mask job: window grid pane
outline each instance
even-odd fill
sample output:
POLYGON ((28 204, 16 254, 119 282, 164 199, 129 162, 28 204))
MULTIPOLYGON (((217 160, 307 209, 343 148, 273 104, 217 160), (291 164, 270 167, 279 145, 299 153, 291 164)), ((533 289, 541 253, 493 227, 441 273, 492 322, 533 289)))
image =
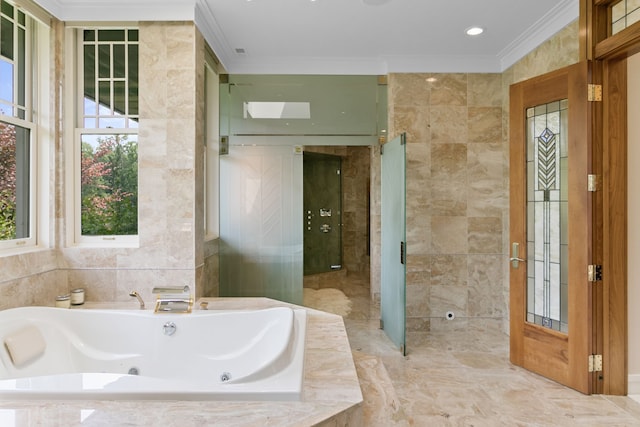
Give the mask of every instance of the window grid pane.
POLYGON ((30 51, 29 46, 30 40, 28 29, 31 25, 31 20, 27 19, 26 15, 5 1, 1 1, 0 30, 0 88, 0 114, 20 118, 26 120, 31 120, 31 114, 29 108, 27 96, 27 89, 30 85, 28 69, 34 65, 26 63, 30 57, 30 51))
POLYGON ((83 31, 82 47, 81 52, 83 56, 83 100, 84 106, 81 121, 85 128, 100 128, 113 127, 115 123, 118 128, 137 128, 138 114, 138 31, 129 29, 95 30, 88 29, 83 31))
POLYGON ((640 20, 640 0, 621 0, 611 6, 611 35, 616 34, 632 25, 640 20))

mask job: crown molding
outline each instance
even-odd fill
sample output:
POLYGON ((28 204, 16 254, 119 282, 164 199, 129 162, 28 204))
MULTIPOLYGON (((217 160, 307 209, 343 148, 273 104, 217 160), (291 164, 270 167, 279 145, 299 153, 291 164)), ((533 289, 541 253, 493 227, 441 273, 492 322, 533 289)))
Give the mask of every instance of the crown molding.
POLYGON ((574 21, 579 18, 579 0, 563 0, 522 34, 522 35, 513 41, 498 54, 500 61, 500 71, 506 70, 558 32, 574 21))
POLYGON ((194 21, 196 26, 202 34, 209 46, 216 56, 227 73, 229 73, 228 65, 232 62, 231 56, 234 51, 226 38, 209 6, 201 0, 196 1, 194 13, 195 18, 194 21))
POLYGON ((204 0, 98 0, 89 2, 85 0, 34 0, 45 10, 62 21, 91 21, 96 22, 123 21, 122 9, 126 9, 126 21, 193 21, 228 73, 241 74, 355 74, 376 75, 406 72, 501 72, 505 70, 576 19, 579 15, 579 0, 562 0, 550 11, 505 48, 497 56, 465 55, 358 57, 352 58, 326 57, 265 58, 237 55, 227 40, 212 11, 204 0))
POLYGON ((177 1, 173 0, 137 0, 133 1, 121 0, 101 0, 97 1, 75 0, 34 0, 44 9, 61 21, 85 21, 102 22, 113 21, 117 22, 130 21, 194 21, 195 0, 183 0, 177 1), (127 10, 125 15, 122 11, 127 10))

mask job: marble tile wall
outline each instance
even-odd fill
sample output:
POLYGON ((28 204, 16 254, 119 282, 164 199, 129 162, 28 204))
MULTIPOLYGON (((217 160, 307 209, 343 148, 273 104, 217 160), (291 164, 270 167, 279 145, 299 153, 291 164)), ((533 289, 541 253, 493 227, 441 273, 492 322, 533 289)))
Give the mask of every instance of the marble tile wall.
MULTIPOLYGON (((64 147, 70 143, 62 128, 53 123, 57 137, 53 144, 51 166, 53 200, 52 213, 55 223, 51 249, 3 259, 5 277, 0 278, 0 294, 21 296, 3 305, 53 304, 54 296, 76 287, 85 287, 88 301, 121 301, 130 299, 128 292, 136 288, 145 299, 151 299, 151 289, 157 285, 190 285, 196 296, 217 294, 217 241, 203 242, 203 143, 204 91, 196 89, 204 85, 204 39, 192 22, 140 22, 140 54, 139 209, 139 248, 97 248, 75 247, 64 241, 67 223, 64 208, 69 195, 65 194, 64 173, 64 147), (37 289, 23 294, 22 288, 37 289)), ((64 65, 64 25, 56 21, 52 28, 52 47, 54 62, 52 80, 63 81, 64 65)), ((62 95, 58 84, 52 84, 54 107, 62 95)))
MULTIPOLYGON (((407 132, 407 331, 443 330, 467 327, 470 322, 508 329, 508 225, 508 183, 509 179, 508 96, 509 84, 578 62, 578 25, 575 21, 501 74, 393 74, 389 76, 389 137, 407 132), (451 322, 444 318, 446 311, 453 311, 457 318, 451 322)), ((378 150, 372 150, 372 221, 371 298, 379 298, 380 247, 379 234, 380 224, 379 207, 380 159, 378 150)))
POLYGON ((204 41, 192 22, 167 22, 159 23, 143 22, 139 24, 140 52, 139 192, 139 247, 131 249, 64 248, 62 252, 67 265, 70 287, 86 287, 87 300, 127 300, 130 289, 135 289, 145 298, 150 298, 152 286, 187 285, 200 296, 203 290, 202 272, 204 260, 202 242, 203 219, 202 213, 203 148, 202 143, 203 91, 196 90, 203 83, 204 41))
POLYGON ((407 139, 407 330, 412 331, 446 328, 445 312, 454 311, 457 325, 462 325, 470 318, 499 318, 504 315, 505 305, 493 303, 493 298, 501 296, 503 281, 500 267, 504 235, 502 231, 503 211, 507 209, 507 189, 503 180, 504 170, 502 147, 501 74, 391 74, 389 78, 389 116, 391 136, 406 132, 407 139))

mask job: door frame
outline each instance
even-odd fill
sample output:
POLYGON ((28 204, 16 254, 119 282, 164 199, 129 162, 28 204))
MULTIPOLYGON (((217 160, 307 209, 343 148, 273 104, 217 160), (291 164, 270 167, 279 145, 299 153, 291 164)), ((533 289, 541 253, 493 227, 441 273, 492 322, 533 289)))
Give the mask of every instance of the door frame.
POLYGON ((623 395, 628 394, 628 372, 627 265, 628 261, 627 246, 627 73, 627 57, 640 52, 640 23, 636 23, 614 35, 610 34, 610 8, 617 0, 580 0, 579 36, 581 60, 592 60, 594 64, 593 83, 602 85, 602 102, 596 104, 592 114, 592 130, 594 138, 594 172, 598 177, 598 189, 596 193, 595 208, 600 214, 598 236, 594 236, 594 246, 599 252, 599 258, 595 260, 602 265, 603 279, 597 290, 601 295, 602 305, 597 309, 601 312, 602 323, 596 327, 602 330, 602 342, 598 343, 598 349, 603 356, 603 370, 597 382, 596 393, 623 395))

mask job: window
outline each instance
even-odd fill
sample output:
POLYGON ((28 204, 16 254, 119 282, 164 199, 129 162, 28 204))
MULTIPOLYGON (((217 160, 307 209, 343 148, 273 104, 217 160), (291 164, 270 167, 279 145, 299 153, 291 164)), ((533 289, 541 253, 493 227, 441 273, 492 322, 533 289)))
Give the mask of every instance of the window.
POLYGON ((0 5, 0 248, 9 248, 19 246, 31 246, 36 244, 35 196, 36 170, 34 166, 36 157, 34 112, 32 110, 33 100, 29 97, 35 92, 30 70, 35 69, 36 63, 34 56, 35 24, 32 18, 10 3, 1 0, 0 5))
POLYGON ((74 158, 76 167, 75 206, 75 243, 114 242, 118 244, 135 243, 138 229, 138 29, 96 29, 77 30, 79 50, 79 86, 80 100, 79 104, 74 158))
POLYGON ((636 0, 621 0, 611 6, 611 35, 614 35, 632 25, 640 20, 640 1, 636 0))

